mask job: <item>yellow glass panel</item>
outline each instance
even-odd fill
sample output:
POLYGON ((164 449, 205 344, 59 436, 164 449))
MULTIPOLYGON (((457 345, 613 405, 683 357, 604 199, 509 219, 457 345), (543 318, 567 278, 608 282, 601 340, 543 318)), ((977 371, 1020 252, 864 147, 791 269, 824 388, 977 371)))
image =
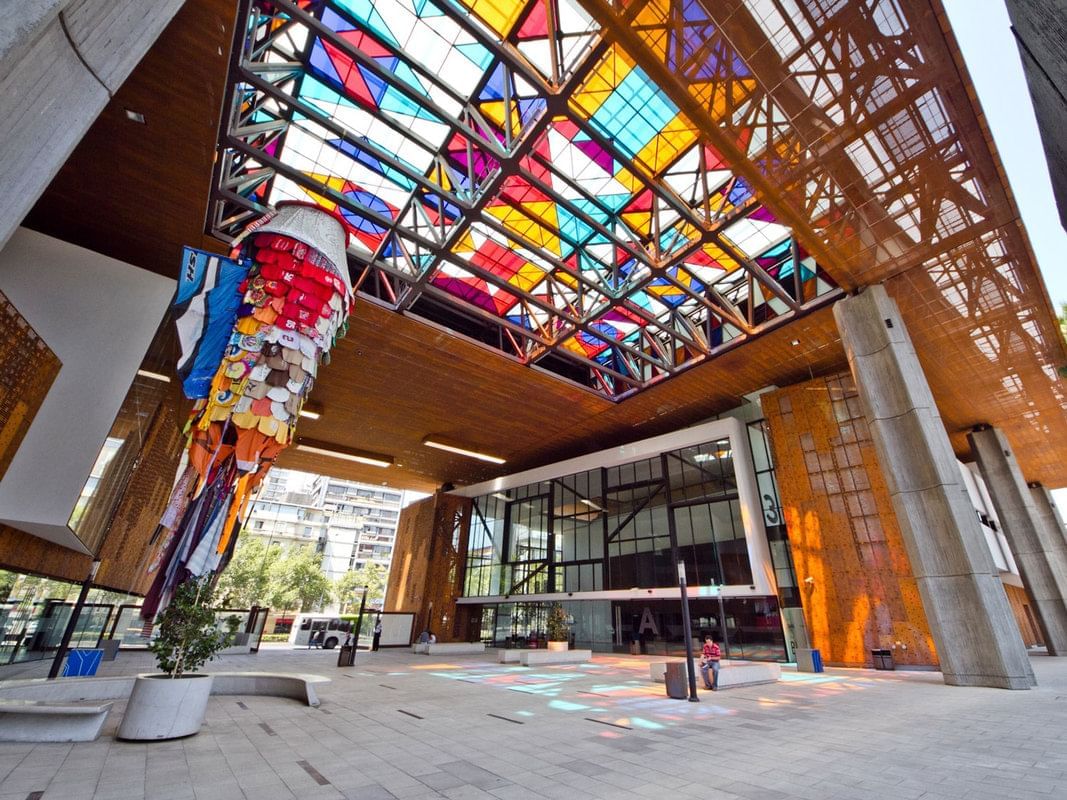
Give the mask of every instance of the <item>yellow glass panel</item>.
POLYGON ((697 134, 692 124, 683 114, 679 113, 665 126, 661 132, 657 135, 637 153, 636 159, 647 166, 653 174, 657 174, 674 161, 678 154, 689 147, 697 138, 697 134))
POLYGON ((503 39, 506 38, 516 20, 527 4, 518 0, 459 0, 466 6, 483 22, 503 39))

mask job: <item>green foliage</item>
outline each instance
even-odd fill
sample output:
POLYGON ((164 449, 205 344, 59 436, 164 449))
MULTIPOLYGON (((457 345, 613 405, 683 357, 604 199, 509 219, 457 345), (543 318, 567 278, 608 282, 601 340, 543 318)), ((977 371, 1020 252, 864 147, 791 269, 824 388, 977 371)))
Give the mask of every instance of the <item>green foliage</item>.
POLYGON ((185 672, 193 672, 232 643, 240 619, 235 615, 223 620, 227 630, 220 631, 216 623, 216 614, 213 606, 214 592, 208 584, 194 579, 189 579, 177 587, 170 603, 158 619, 159 637, 148 647, 156 656, 160 670, 175 678, 181 677, 185 672))
POLYGON ((270 573, 270 583, 269 602, 272 607, 278 609, 298 609, 301 613, 319 609, 332 598, 333 584, 321 571, 322 555, 310 547, 290 548, 274 565, 270 573))
POLYGON ((273 589, 271 577, 274 566, 283 556, 282 547, 277 543, 269 544, 260 537, 246 535, 241 537, 233 557, 221 575, 217 585, 216 594, 223 606, 234 608, 248 608, 254 605, 276 605, 271 602, 273 589))
POLYGON ((546 624, 546 629, 549 641, 569 641, 569 626, 567 622, 567 616, 566 612, 560 603, 554 603, 550 608, 546 624))
POLYGON ((354 611, 358 610, 363 587, 367 585, 367 607, 380 607, 384 602, 388 575, 386 571, 381 565, 372 562, 357 570, 351 570, 337 580, 334 585, 334 596, 340 603, 343 611, 347 610, 354 611))

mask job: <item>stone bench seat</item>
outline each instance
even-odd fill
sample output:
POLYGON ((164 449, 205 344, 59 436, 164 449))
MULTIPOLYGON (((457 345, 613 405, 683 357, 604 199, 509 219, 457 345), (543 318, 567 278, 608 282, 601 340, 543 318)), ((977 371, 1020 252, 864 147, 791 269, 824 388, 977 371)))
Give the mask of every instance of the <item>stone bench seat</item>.
POLYGON ((0 741, 17 742, 74 742, 93 741, 98 737, 113 703, 108 702, 100 705, 68 705, 36 700, 0 699, 0 741))
POLYGON ((557 664, 585 663, 591 661, 592 651, 588 649, 552 650, 533 649, 520 651, 519 663, 523 666, 535 666, 557 664))
POLYGON ((412 645, 412 652, 416 654, 429 655, 457 655, 484 654, 486 650, 485 644, 481 642, 453 642, 443 643, 439 642, 434 644, 424 643, 419 643, 412 645))
MULTIPOLYGON (((55 680, 35 679, 6 681, 0 687, 0 741, 92 741, 98 736, 112 703, 95 706, 73 706, 69 703, 128 699, 133 689, 136 676, 75 678, 55 680), (61 709, 50 716, 48 711, 39 709, 61 709), (22 736, 37 738, 11 738, 22 736)), ((330 678, 317 675, 256 672, 214 672, 211 695, 239 695, 288 697, 314 707, 321 705, 314 687, 330 682, 330 678)))
POLYGON ((221 673, 211 673, 213 677, 211 695, 253 695, 287 697, 300 701, 311 707, 318 707, 320 704, 314 686, 332 682, 329 678, 312 674, 296 674, 253 672, 225 672, 221 673))
MULTIPOLYGON (((720 663, 718 688, 722 689, 774 683, 780 680, 781 668, 779 664, 774 662, 760 662, 723 659, 720 663)), ((650 681, 665 683, 666 661, 649 663, 650 681)), ((694 659, 694 667, 696 671, 698 686, 703 682, 699 670, 699 659, 694 659)))

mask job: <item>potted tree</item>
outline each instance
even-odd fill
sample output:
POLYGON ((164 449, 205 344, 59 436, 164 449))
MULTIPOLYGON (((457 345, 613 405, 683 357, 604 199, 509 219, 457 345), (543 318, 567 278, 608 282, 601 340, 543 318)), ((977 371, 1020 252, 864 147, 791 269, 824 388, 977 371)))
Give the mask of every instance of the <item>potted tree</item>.
POLYGON ((569 628, 567 615, 561 604, 557 602, 552 605, 549 612, 546 624, 548 643, 548 650, 563 651, 569 650, 569 628))
POLYGON ((226 618, 224 631, 219 629, 213 605, 213 590, 206 581, 191 578, 178 586, 171 601, 158 620, 159 637, 148 647, 155 655, 162 674, 146 674, 137 677, 118 732, 119 739, 138 740, 158 740, 178 738, 196 734, 202 725, 212 684, 212 677, 194 671, 232 643, 239 620, 237 616, 226 618))

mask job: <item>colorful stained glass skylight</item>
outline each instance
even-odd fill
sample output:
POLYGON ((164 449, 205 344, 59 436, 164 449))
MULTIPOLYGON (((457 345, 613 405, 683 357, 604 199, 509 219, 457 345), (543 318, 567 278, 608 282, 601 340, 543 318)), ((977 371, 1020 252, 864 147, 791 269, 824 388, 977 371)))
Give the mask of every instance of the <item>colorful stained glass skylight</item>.
POLYGON ((498 331, 496 346, 525 362, 535 363, 618 399, 715 352, 725 344, 781 321, 832 289, 829 279, 640 65, 616 43, 609 42, 576 0, 254 0, 242 57, 231 76, 233 95, 215 225, 220 235, 239 228, 248 216, 284 199, 310 200, 339 211, 352 227, 351 268, 361 290, 397 308, 448 322, 454 312, 498 331))

